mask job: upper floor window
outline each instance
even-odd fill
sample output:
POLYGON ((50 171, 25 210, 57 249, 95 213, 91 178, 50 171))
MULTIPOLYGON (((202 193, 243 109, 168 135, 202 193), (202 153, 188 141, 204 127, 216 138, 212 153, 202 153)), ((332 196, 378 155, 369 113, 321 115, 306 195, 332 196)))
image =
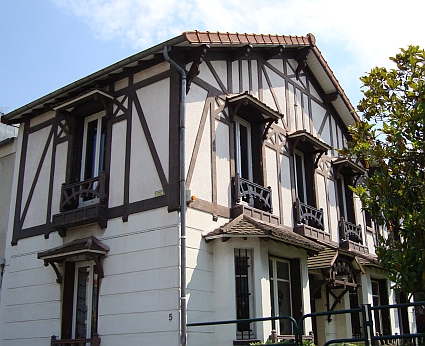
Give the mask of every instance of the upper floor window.
POLYGON ((253 181, 252 143, 251 136, 251 124, 237 117, 235 121, 236 131, 236 170, 239 175, 243 178, 248 180, 253 181))
POLYGON ((266 211, 272 212, 271 197, 271 189, 264 186, 264 159, 263 154, 264 143, 268 130, 273 122, 277 122, 282 116, 282 115, 273 110, 250 94, 245 93, 228 98, 228 103, 230 107, 231 118, 234 122, 235 148, 235 167, 236 175, 234 179, 235 188, 234 199, 237 203, 243 201, 252 207, 266 211))
MULTIPOLYGON (((306 171, 305 156, 302 152, 296 151, 294 154, 294 161, 295 183, 295 189, 297 198, 303 203, 308 204, 307 192, 307 180, 310 186, 308 190, 312 192, 313 173, 311 170, 306 171), (308 177, 306 177, 306 172, 308 172, 308 177)), ((312 202, 312 197, 310 197, 310 202, 312 202)))
POLYGON ((348 178, 344 178, 344 176, 338 174, 337 181, 337 185, 338 201, 340 214, 340 218, 344 218, 344 220, 352 223, 356 223, 354 210, 354 206, 353 193, 349 187, 348 178))
POLYGON ((106 125, 105 112, 103 111, 88 117, 84 119, 84 125, 83 144, 82 153, 81 174, 80 179, 81 181, 96 177, 100 174, 99 173, 105 170, 105 151, 106 125))

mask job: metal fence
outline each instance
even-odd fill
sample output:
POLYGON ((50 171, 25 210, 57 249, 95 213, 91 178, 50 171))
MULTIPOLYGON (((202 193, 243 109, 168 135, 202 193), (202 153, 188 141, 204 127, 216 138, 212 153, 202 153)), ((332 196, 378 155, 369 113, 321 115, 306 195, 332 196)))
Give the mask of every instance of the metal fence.
POLYGON ((323 346, 327 346, 332 344, 353 343, 361 343, 367 346, 375 346, 385 342, 398 343, 399 340, 407 340, 413 345, 425 344, 425 333, 404 333, 400 334, 394 333, 390 335, 380 335, 375 329, 373 316, 374 312, 393 309, 404 309, 415 306, 424 306, 425 302, 411 302, 413 303, 396 304, 390 305, 372 306, 369 304, 363 305, 359 308, 312 313, 304 315, 297 322, 293 317, 289 316, 265 317, 261 318, 230 320, 226 320, 210 322, 200 322, 186 324, 190 328, 204 326, 211 326, 231 324, 250 323, 254 323, 267 321, 288 320, 293 324, 294 340, 290 341, 286 340, 284 344, 290 346, 302 346, 303 342, 305 338, 303 329, 304 323, 307 318, 313 318, 322 316, 326 316, 346 314, 359 313, 363 332, 361 337, 342 338, 338 339, 327 340, 323 346))

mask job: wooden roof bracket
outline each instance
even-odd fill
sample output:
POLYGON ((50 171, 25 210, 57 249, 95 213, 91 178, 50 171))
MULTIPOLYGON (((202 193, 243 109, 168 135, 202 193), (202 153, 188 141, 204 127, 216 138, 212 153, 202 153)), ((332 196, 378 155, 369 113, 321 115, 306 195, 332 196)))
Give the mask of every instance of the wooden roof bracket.
POLYGON ((316 152, 319 154, 316 157, 314 164, 315 169, 316 168, 318 167, 318 163, 323 154, 327 153, 327 151, 321 151, 323 150, 316 152))
POLYGON ((281 45, 278 46, 273 48, 272 48, 266 51, 265 54, 266 55, 265 58, 267 60, 278 57, 281 57, 283 53, 285 46, 281 45))
POLYGON ((305 138, 301 137, 297 137, 295 141, 293 142, 291 141, 289 142, 290 146, 290 154, 293 155, 295 150, 297 146, 300 141, 300 140, 304 142, 305 142, 305 138))
POLYGON ((104 272, 102 264, 100 258, 93 253, 89 253, 91 254, 87 257, 89 257, 94 261, 97 267, 97 273, 100 278, 104 278, 104 272))
POLYGON ((239 109, 242 105, 248 105, 248 101, 246 99, 242 99, 238 101, 236 105, 233 109, 230 120, 233 122, 237 113, 239 109))
POLYGON ((263 141, 267 139, 267 134, 270 128, 273 123, 278 123, 278 121, 276 120, 270 119, 267 123, 267 125, 265 127, 264 132, 262 137, 263 141))
POLYGON ((62 283, 63 279, 61 274, 58 268, 57 267, 56 263, 52 261, 49 261, 45 260, 44 262, 44 266, 48 266, 50 264, 54 270, 57 277, 56 282, 60 284, 62 283))
POLYGON ((246 57, 248 56, 250 52, 253 47, 251 44, 241 47, 236 49, 232 51, 232 55, 231 60, 232 62, 246 57))
POLYGON ((304 47, 306 48, 299 49, 296 53, 295 61, 296 60, 298 64, 298 65, 295 72, 296 76, 296 79, 299 80, 300 73, 305 70, 306 66, 307 57, 311 50, 311 48, 309 47, 304 47))
POLYGON ((208 49, 209 49, 209 45, 204 44, 200 46, 194 51, 193 56, 192 64, 190 69, 187 75, 186 94, 190 91, 190 87, 192 82, 194 78, 198 76, 200 72, 200 68, 199 68, 202 62, 203 62, 208 49))
POLYGON ((327 104, 328 104, 334 101, 338 98, 339 94, 338 91, 336 91, 324 95, 323 98, 323 102, 327 104))

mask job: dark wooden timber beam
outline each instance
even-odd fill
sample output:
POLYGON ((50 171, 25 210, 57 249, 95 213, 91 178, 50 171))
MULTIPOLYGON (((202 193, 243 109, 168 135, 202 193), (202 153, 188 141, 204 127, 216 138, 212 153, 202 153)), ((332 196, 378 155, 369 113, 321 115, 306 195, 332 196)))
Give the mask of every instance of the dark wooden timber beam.
POLYGON ((206 54, 209 47, 208 45, 202 45, 198 47, 189 55, 192 59, 192 64, 190 69, 187 75, 186 94, 189 92, 191 84, 194 78, 199 75, 200 71, 200 66, 204 59, 206 54))

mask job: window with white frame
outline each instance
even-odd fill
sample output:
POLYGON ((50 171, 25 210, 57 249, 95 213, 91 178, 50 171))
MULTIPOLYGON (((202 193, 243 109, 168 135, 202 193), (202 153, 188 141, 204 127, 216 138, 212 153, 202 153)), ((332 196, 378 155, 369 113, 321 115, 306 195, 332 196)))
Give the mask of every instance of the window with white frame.
POLYGON ((81 181, 96 177, 100 174, 99 173, 105 170, 105 147, 106 127, 105 112, 103 111, 85 118, 84 125, 83 144, 81 166, 81 174, 80 179, 81 181))
POLYGON ((92 338, 97 331, 98 292, 98 275, 96 271, 96 267, 93 262, 80 262, 75 265, 75 268, 73 310, 73 323, 72 327, 73 331, 73 339, 79 339, 92 338))
POLYGON ((235 122, 236 126, 236 168, 237 172, 241 177, 250 181, 254 180, 253 179, 252 164, 252 152, 251 129, 251 125, 246 121, 239 118, 236 118, 235 122))
MULTIPOLYGON (((270 291, 271 299, 271 316, 292 316, 291 280, 291 268, 290 261, 274 257, 270 257, 269 262, 270 291)), ((275 329, 278 335, 293 334, 293 330, 291 321, 287 319, 277 320, 272 322, 272 328, 275 329)))
POLYGON ((296 151, 294 154, 294 163, 295 181, 295 185, 296 195, 302 203, 308 204, 307 199, 306 176, 306 170, 305 166, 304 155, 302 152, 296 151))

